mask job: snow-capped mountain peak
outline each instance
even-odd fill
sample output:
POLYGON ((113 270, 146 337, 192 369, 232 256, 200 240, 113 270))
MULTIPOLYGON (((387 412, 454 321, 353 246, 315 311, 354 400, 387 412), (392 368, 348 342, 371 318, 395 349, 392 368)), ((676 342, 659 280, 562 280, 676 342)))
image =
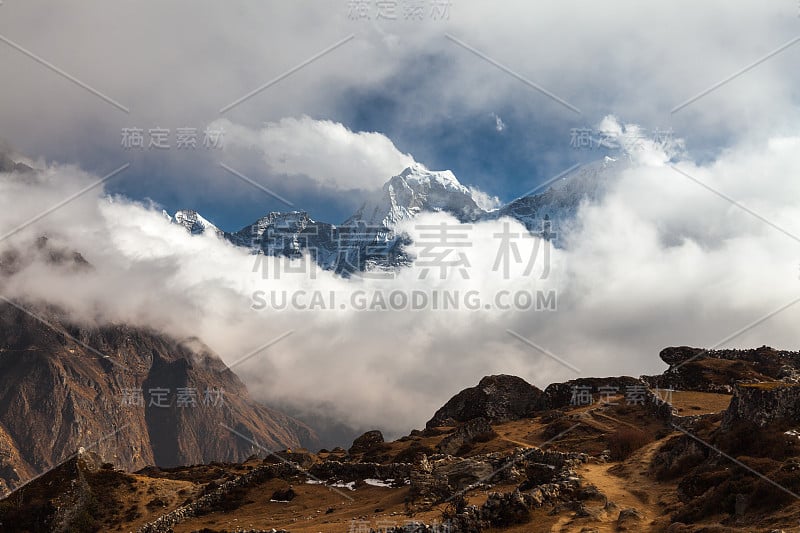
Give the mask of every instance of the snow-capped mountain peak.
POLYGON ((451 171, 431 171, 418 165, 406 169, 386 182, 380 191, 365 203, 344 225, 364 224, 374 227, 378 226, 391 227, 401 221, 413 218, 421 212, 442 211, 450 213, 462 220, 474 220, 486 212, 478 206, 469 188, 462 185, 451 171))
POLYGON ((223 232, 212 223, 193 210, 178 210, 173 217, 173 222, 181 225, 187 229, 193 235, 203 234, 207 232, 213 232, 221 236, 223 232))
POLYGON ((309 217, 308 213, 304 211, 289 211, 285 212, 271 212, 250 225, 242 229, 239 233, 246 232, 253 236, 260 237, 266 229, 276 227, 293 231, 301 231, 307 227, 315 224, 315 221, 309 217))
POLYGON ((463 193, 469 192, 467 188, 462 185, 450 170, 438 171, 431 171, 421 166, 420 165, 405 168, 399 175, 392 178, 402 178, 406 183, 415 184, 420 187, 432 187, 445 189, 463 193))

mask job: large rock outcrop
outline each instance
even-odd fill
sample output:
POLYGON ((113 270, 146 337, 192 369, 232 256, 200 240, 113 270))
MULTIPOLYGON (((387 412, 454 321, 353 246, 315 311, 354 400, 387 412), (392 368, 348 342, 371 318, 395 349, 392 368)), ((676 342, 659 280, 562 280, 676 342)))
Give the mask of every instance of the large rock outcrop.
POLYGON ((665 389, 670 387, 676 390, 721 393, 730 394, 736 382, 760 382, 777 380, 796 383, 800 381, 800 352, 774 349, 767 346, 753 349, 705 349, 681 346, 664 348, 659 357, 670 366, 662 375, 642 376, 641 379, 647 382, 651 387, 665 389))
POLYGON ((800 421, 800 384, 777 382, 769 382, 738 384, 734 387, 734 394, 730 404, 723 416, 723 427, 728 428, 736 421, 745 421, 753 423, 759 427, 764 427, 775 421, 800 421))
POLYGON ((544 407, 543 392, 519 377, 507 375, 496 375, 483 378, 476 387, 466 389, 457 394, 435 413, 432 419, 427 422, 426 427, 430 428, 449 425, 482 417, 491 423, 498 423, 528 417, 544 407))
POLYGON ((645 383, 636 378, 628 376, 620 376, 616 377, 594 378, 579 378, 561 383, 554 383, 548 386, 544 392, 544 398, 547 408, 554 409, 570 406, 575 387, 588 387, 587 391, 596 397, 601 393, 603 387, 610 387, 616 390, 618 394, 625 394, 627 387, 645 386, 645 383))

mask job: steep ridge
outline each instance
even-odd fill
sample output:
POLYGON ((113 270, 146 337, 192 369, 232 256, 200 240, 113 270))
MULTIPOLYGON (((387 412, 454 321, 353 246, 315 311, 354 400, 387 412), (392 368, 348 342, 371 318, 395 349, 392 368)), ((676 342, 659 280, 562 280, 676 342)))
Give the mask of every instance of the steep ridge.
POLYGON ((259 448, 252 443, 267 447, 316 446, 315 432, 302 423, 253 401, 241 381, 215 354, 195 340, 178 341, 155 332, 121 325, 89 329, 69 323, 58 310, 36 307, 36 314, 69 336, 58 332, 11 304, 0 304, 0 447, 0 479, 11 489, 38 473, 47 470, 71 455, 81 446, 92 449, 128 470, 150 465, 172 466, 223 460, 240 462, 259 448))

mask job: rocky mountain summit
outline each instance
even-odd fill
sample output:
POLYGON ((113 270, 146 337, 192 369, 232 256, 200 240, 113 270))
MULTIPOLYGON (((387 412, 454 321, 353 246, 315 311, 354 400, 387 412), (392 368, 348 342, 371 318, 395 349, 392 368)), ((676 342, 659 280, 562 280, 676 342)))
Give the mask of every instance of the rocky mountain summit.
POLYGON ((0 172, 7 173, 15 172, 20 173, 30 172, 34 169, 27 164, 21 161, 16 161, 7 154, 3 153, 0 153, 0 172))
POLYGON ((0 138, 0 173, 12 173, 25 174, 34 170, 34 163, 27 158, 16 152, 9 143, 0 138))
POLYGON ((453 425, 480 417, 484 418, 490 422, 503 422, 528 417, 545 406, 543 392, 519 377, 507 375, 485 376, 477 386, 463 390, 446 403, 427 423, 426 427, 453 425))
POLYGON ((190 234, 197 235, 207 233, 213 233, 219 235, 223 235, 222 231, 195 211, 187 210, 182 210, 175 213, 174 217, 167 216, 171 221, 184 227, 190 234))

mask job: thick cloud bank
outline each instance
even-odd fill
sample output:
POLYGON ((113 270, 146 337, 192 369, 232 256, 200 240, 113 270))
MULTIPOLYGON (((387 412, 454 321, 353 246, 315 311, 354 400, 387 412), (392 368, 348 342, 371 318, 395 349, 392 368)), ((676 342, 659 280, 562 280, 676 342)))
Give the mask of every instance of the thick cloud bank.
MULTIPOLYGON (((444 280, 418 263, 390 279, 342 279, 328 272, 270 275, 250 255, 211 235, 191 236, 181 227, 170 223, 158 207, 105 196, 99 186, 5 239, 1 248, 18 250, 24 268, 0 288, 4 296, 57 303, 88 322, 123 322, 159 328, 179 337, 198 335, 231 364, 283 334, 291 334, 235 367, 258 399, 301 407, 328 405, 330 415, 360 427, 377 427, 396 434, 419 426, 451 395, 490 373, 515 373, 540 386, 579 375, 638 374, 661 370, 657 352, 668 344, 713 345, 799 296, 800 220, 800 137, 783 137, 732 147, 715 160, 701 165, 666 153, 657 145, 642 143, 629 156, 629 162, 604 173, 608 192, 596 202, 583 204, 571 228, 559 228, 560 247, 551 249, 545 264, 543 243, 530 238, 518 242, 519 257, 527 259, 539 245, 534 271, 525 276, 526 261, 511 261, 508 277, 496 269, 499 233, 522 233, 521 225, 504 220, 474 225, 463 253, 469 264, 465 277, 455 268, 444 280), (415 310, 361 310, 378 295, 414 298, 446 293, 460 302, 459 309, 434 309, 431 301, 415 310), (52 246, 80 252, 95 268, 81 271, 47 263, 32 243, 44 233, 52 246), (557 309, 498 305, 497 295, 557 292, 557 309), (279 310, 259 305, 253 294, 284 293, 297 301, 279 310), (547 351, 547 355, 509 334, 510 330, 547 351), (326 297, 309 310, 314 290, 326 297)), ((38 175, 0 174, 0 226, 10 230, 99 179, 72 167, 48 166, 38 175)), ((795 349, 798 308, 791 307, 730 341, 733 346, 769 345, 795 349)), ((446 215, 430 213, 416 223, 457 223, 446 215)), ((271 126, 276 135, 296 126, 291 120, 271 126)), ((404 228, 419 241, 425 240, 415 222, 404 228)), ((333 126, 316 134, 352 135, 333 126)), ((348 187, 348 177, 331 175, 333 182, 348 187)), ((383 150, 383 140, 376 138, 376 150, 383 150)))

